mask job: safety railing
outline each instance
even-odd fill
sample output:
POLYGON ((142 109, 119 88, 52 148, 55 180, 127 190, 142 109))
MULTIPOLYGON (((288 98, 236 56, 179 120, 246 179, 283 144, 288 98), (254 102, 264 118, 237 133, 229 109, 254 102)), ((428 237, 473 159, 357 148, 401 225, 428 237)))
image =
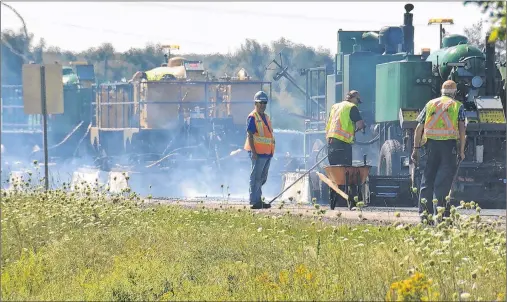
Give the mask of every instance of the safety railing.
MULTIPOLYGON (((106 129, 122 129, 127 128, 150 129, 171 129, 189 118, 196 119, 203 119, 232 118, 234 124, 244 124, 248 115, 253 108, 253 95, 260 90, 268 91, 271 99, 271 82, 255 81, 167 81, 153 82, 145 82, 102 84, 97 87, 96 94, 96 101, 92 103, 92 122, 93 126, 106 129)), ((268 114, 271 108, 268 104, 268 114)))
POLYGON ((11 131, 20 132, 41 131, 42 120, 42 116, 37 114, 25 114, 23 103, 23 94, 22 85, 2 85, 1 96, 1 131, 4 132, 13 132, 11 131))
POLYGON ((92 124, 94 127, 107 128, 138 128, 139 110, 135 110, 135 106, 133 89, 134 85, 127 83, 116 83, 112 84, 101 84, 96 87, 95 94, 95 100, 91 105, 92 124))
MULTIPOLYGON (((42 115, 38 114, 27 114, 24 112, 23 91, 22 85, 2 85, 1 98, 1 123, 2 131, 13 132, 25 131, 42 132, 42 115)), ((56 131, 65 132, 74 127, 82 121, 88 124, 90 120, 90 111, 95 89, 94 87, 86 88, 82 88, 75 86, 64 86, 64 114, 48 114, 48 131, 56 131)))

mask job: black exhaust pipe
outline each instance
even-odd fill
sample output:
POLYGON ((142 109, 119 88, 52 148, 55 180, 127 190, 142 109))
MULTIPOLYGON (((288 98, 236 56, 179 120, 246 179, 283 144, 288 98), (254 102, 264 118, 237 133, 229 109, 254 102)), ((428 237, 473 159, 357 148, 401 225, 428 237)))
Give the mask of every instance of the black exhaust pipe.
POLYGON ((495 78, 496 74, 495 57, 495 42, 489 42, 490 32, 488 32, 486 36, 485 46, 486 64, 486 95, 491 96, 495 95, 496 92, 495 87, 495 78))
POLYGON ((413 13, 409 13, 414 9, 414 5, 413 5, 409 3, 404 6, 406 12, 404 15, 404 22, 402 27, 404 36, 403 47, 403 51, 409 54, 414 54, 414 34, 413 17, 413 13))

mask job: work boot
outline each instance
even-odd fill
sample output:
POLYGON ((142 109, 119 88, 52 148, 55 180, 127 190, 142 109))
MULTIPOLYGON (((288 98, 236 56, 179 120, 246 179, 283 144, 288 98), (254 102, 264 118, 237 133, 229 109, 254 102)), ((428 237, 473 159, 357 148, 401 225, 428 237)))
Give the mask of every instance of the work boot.
POLYGON ((263 202, 258 202, 256 203, 249 208, 253 209, 267 209, 271 207, 271 205, 263 202))

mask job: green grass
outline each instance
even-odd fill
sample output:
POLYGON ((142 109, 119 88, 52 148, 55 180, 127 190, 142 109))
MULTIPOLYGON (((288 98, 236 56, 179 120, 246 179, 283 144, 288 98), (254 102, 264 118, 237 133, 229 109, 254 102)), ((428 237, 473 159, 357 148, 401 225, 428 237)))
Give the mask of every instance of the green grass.
POLYGON ((127 192, 106 198, 106 194, 88 188, 81 192, 52 191, 47 195, 37 190, 3 192, 1 207, 2 246, 1 267, 2 300, 258 300, 382 300, 387 299, 491 300, 505 299, 506 268, 505 231, 498 231, 495 226, 480 222, 476 215, 466 219, 453 213, 453 227, 446 220, 436 227, 424 225, 410 226, 399 223, 389 227, 369 225, 348 225, 343 221, 334 225, 320 220, 318 215, 308 218, 288 214, 272 215, 258 214, 246 209, 215 209, 203 208, 187 209, 177 206, 148 207, 134 194, 127 192))

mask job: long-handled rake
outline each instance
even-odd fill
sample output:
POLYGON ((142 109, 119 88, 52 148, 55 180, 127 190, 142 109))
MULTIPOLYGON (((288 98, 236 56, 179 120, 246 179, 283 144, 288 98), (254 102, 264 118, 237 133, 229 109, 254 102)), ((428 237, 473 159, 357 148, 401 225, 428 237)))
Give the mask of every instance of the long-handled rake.
POLYGON ((461 163, 462 163, 463 159, 462 160, 460 156, 458 159, 458 160, 455 173, 453 179, 450 190, 448 195, 452 200, 452 194, 454 190, 453 189, 456 181, 458 177, 459 168, 461 163))

